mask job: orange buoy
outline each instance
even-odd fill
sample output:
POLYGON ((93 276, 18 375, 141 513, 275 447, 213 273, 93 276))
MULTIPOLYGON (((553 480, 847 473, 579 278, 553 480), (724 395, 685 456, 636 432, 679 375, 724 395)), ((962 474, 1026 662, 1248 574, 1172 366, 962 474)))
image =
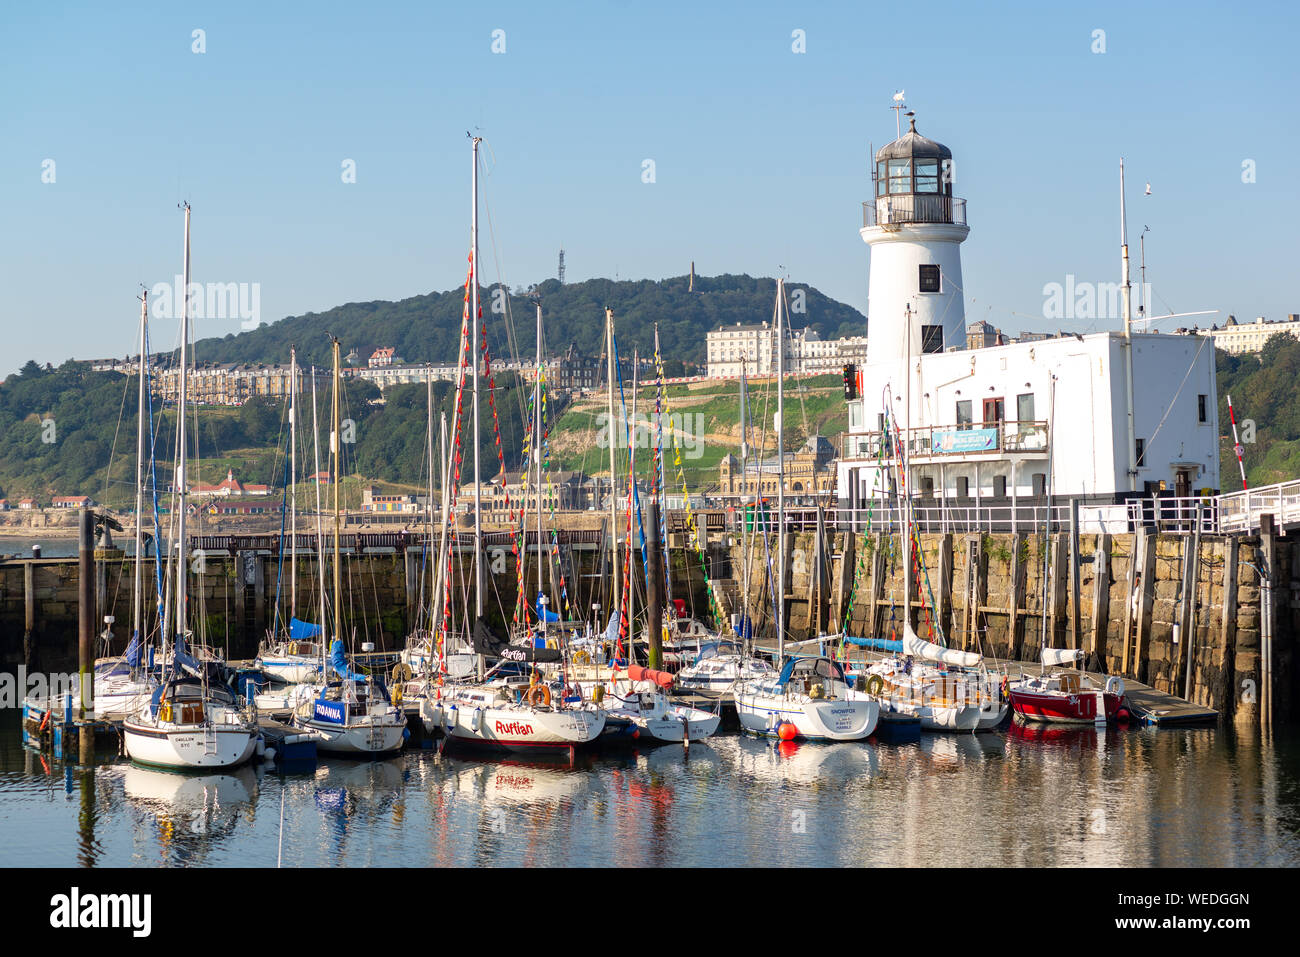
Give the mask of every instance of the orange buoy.
POLYGON ((778 738, 782 741, 791 741, 797 736, 797 727, 791 722, 783 722, 778 725, 777 732, 778 738))

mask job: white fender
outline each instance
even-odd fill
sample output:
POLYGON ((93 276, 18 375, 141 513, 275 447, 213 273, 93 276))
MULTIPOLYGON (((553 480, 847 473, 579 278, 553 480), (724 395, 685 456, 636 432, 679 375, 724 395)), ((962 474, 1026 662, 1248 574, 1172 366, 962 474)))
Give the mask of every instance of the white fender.
POLYGON ((1109 694, 1114 694, 1122 698, 1125 693, 1125 686, 1122 678, 1117 675, 1112 675, 1107 680, 1105 686, 1105 692, 1109 694))

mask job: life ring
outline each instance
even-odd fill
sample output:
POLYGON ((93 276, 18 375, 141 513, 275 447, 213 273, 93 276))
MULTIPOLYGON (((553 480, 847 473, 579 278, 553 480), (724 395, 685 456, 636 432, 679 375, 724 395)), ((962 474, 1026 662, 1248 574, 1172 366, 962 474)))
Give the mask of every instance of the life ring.
POLYGON ((586 665, 591 663, 591 655, 585 650, 578 650, 574 656, 574 663, 586 665))
POLYGON ((878 696, 884 691, 884 680, 879 674, 872 674, 867 678, 865 688, 866 693, 873 696, 878 696))
POLYGON ((406 662, 399 662, 393 666, 391 674, 392 682, 397 685, 405 682, 411 680, 413 673, 411 668, 406 662))
POLYGON ((1125 686, 1122 678, 1117 675, 1112 675, 1107 680, 1105 686, 1105 693, 1109 694, 1113 694, 1121 698, 1125 696, 1125 686))
POLYGON ((544 684, 539 684, 531 687, 526 694, 526 702, 531 706, 536 707, 538 706, 549 707, 551 703, 551 694, 549 686, 544 684))

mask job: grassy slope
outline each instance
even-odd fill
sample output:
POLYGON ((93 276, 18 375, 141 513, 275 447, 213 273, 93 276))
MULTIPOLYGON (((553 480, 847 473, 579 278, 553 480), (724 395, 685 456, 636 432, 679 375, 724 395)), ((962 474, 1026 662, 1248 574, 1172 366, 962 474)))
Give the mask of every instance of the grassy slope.
MULTIPOLYGON (((684 426, 698 443, 694 452, 684 441, 682 468, 684 479, 692 491, 717 485, 719 463, 725 455, 738 453, 740 440, 738 383, 712 382, 668 387, 665 406, 671 415, 687 417, 684 426)), ((832 440, 847 427, 847 410, 838 376, 830 375, 786 382, 787 450, 797 449, 809 435, 822 435, 832 440)), ((572 403, 550 434, 551 465, 561 468, 582 470, 590 474, 608 475, 608 447, 600 441, 600 427, 607 410, 607 397, 593 394, 572 403)), ((775 436, 770 425, 776 409, 775 380, 750 383, 748 390, 752 446, 766 456, 775 454, 775 436)), ((637 390, 637 417, 654 413, 655 391, 653 385, 637 390)), ((652 457, 651 449, 637 449, 638 474, 648 474, 652 457)), ((668 453, 669 487, 680 484, 673 479, 673 457, 668 453)))

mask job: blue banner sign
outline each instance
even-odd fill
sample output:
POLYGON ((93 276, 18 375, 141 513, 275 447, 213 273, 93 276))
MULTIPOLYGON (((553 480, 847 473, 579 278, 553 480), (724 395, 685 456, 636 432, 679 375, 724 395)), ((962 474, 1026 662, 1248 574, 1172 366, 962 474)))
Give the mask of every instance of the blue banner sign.
POLYGON ((314 701, 314 718, 319 721, 336 724, 345 724, 345 707, 343 703, 318 700, 314 701))
POLYGON ((931 451, 938 454, 952 453, 994 451, 998 449, 998 428, 979 428, 977 429, 955 430, 932 433, 931 451))

